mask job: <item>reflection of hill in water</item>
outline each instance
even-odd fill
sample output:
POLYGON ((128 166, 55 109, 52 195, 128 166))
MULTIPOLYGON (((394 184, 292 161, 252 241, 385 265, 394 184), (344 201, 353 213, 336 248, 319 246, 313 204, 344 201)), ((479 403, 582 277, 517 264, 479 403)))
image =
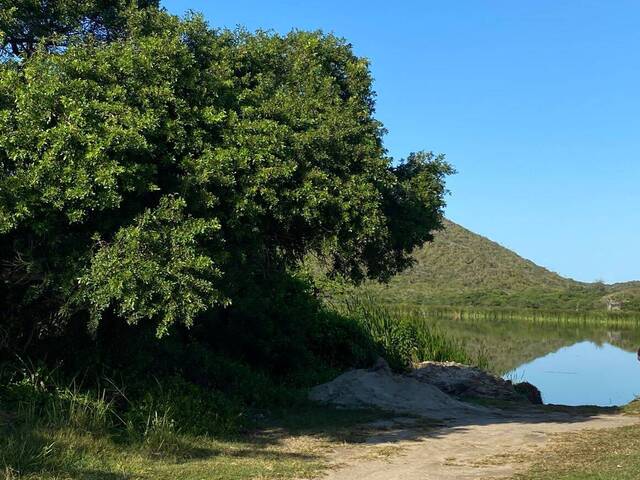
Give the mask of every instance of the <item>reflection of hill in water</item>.
POLYGON ((463 340, 471 352, 483 351, 488 358, 490 367, 495 373, 504 374, 523 364, 562 348, 584 340, 589 340, 599 344, 608 343, 628 351, 635 352, 640 345, 640 329, 636 328, 615 326, 608 327, 589 324, 555 322, 549 321, 482 320, 441 319, 434 322, 442 329, 463 340))

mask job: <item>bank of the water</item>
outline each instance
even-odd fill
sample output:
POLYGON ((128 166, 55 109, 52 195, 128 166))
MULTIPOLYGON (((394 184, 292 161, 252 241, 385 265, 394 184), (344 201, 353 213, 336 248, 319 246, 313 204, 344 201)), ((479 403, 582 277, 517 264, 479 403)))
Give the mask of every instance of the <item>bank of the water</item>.
POLYGON ((640 344, 640 326, 630 317, 598 322, 594 319, 583 321, 579 319, 543 318, 516 319, 508 317, 473 316, 467 317, 431 316, 429 312, 418 309, 397 309, 396 314, 415 319, 415 325, 425 322, 459 340, 472 356, 477 355, 485 359, 487 367, 494 373, 516 381, 527 381, 537 386, 541 391, 545 402, 570 405, 624 405, 640 394, 640 365, 635 354, 640 344))
POLYGON ((571 324, 606 325, 617 325, 636 326, 640 325, 640 312, 634 311, 618 311, 596 310, 581 311, 569 310, 522 309, 510 308, 500 308, 465 306, 443 306, 396 303, 381 303, 389 310, 403 314, 419 315, 434 319, 477 320, 509 320, 545 322, 571 324))

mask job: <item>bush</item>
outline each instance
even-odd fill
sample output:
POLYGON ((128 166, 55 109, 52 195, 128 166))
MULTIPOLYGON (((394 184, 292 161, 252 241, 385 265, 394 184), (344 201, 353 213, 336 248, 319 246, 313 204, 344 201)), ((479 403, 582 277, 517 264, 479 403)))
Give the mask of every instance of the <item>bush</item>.
MULTIPOLYGON (((245 310, 255 284, 267 289, 274 277, 296 269, 307 254, 315 254, 333 272, 357 282, 366 277, 384 279, 409 266, 411 249, 431 239, 431 232, 441 226, 445 190, 444 178, 453 171, 441 156, 419 152, 394 165, 382 146, 382 127, 375 117, 368 61, 354 55, 350 45, 342 39, 316 32, 295 31, 287 35, 212 30, 197 14, 180 20, 149 2, 138 2, 142 9, 109 9, 109 26, 118 25, 114 36, 86 28, 102 17, 98 6, 80 8, 69 17, 66 31, 35 35, 36 45, 0 62, 0 269, 2 318, 0 328, 8 330, 16 347, 63 332, 73 316, 97 330, 100 325, 123 319, 129 324, 151 323, 159 337, 174 331, 173 325, 191 326, 202 316, 232 305, 245 310)), ((11 10, 8 14, 9 27, 26 23, 56 12, 43 7, 41 11, 11 10)), ((12 47, 9 36, 1 35, 0 42, 5 49, 12 47)), ((260 314, 261 305, 253 305, 252 314, 260 314)))

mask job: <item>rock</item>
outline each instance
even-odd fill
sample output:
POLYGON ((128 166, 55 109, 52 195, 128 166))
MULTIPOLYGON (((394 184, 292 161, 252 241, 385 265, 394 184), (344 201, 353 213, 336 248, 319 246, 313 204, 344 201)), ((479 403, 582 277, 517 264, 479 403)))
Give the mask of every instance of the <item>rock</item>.
POLYGON ((373 367, 369 370, 373 372, 379 371, 383 371, 388 374, 392 373, 391 369, 387 361, 382 357, 378 357, 374 363, 373 367))
POLYGON ((512 401, 528 400, 532 403, 538 403, 533 389, 538 390, 532 385, 528 387, 521 387, 521 391, 518 391, 512 382, 490 374, 478 368, 452 362, 429 362, 420 363, 410 376, 438 388, 444 392, 458 398, 471 397, 512 401))
POLYGON ((514 384, 515 390, 522 395, 528 399, 532 404, 539 405, 543 404, 541 393, 537 387, 528 382, 522 382, 514 384))

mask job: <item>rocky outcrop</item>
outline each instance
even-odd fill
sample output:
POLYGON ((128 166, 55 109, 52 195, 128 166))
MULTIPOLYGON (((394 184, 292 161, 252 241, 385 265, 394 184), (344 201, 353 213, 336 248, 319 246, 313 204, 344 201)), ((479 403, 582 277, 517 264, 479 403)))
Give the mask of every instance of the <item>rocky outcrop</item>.
POLYGON ((542 404, 541 394, 536 387, 530 384, 514 384, 510 381, 490 374, 478 368, 453 362, 430 362, 421 362, 409 376, 439 388, 443 392, 458 398, 475 398, 494 399, 512 401, 528 401, 535 404, 542 404))

